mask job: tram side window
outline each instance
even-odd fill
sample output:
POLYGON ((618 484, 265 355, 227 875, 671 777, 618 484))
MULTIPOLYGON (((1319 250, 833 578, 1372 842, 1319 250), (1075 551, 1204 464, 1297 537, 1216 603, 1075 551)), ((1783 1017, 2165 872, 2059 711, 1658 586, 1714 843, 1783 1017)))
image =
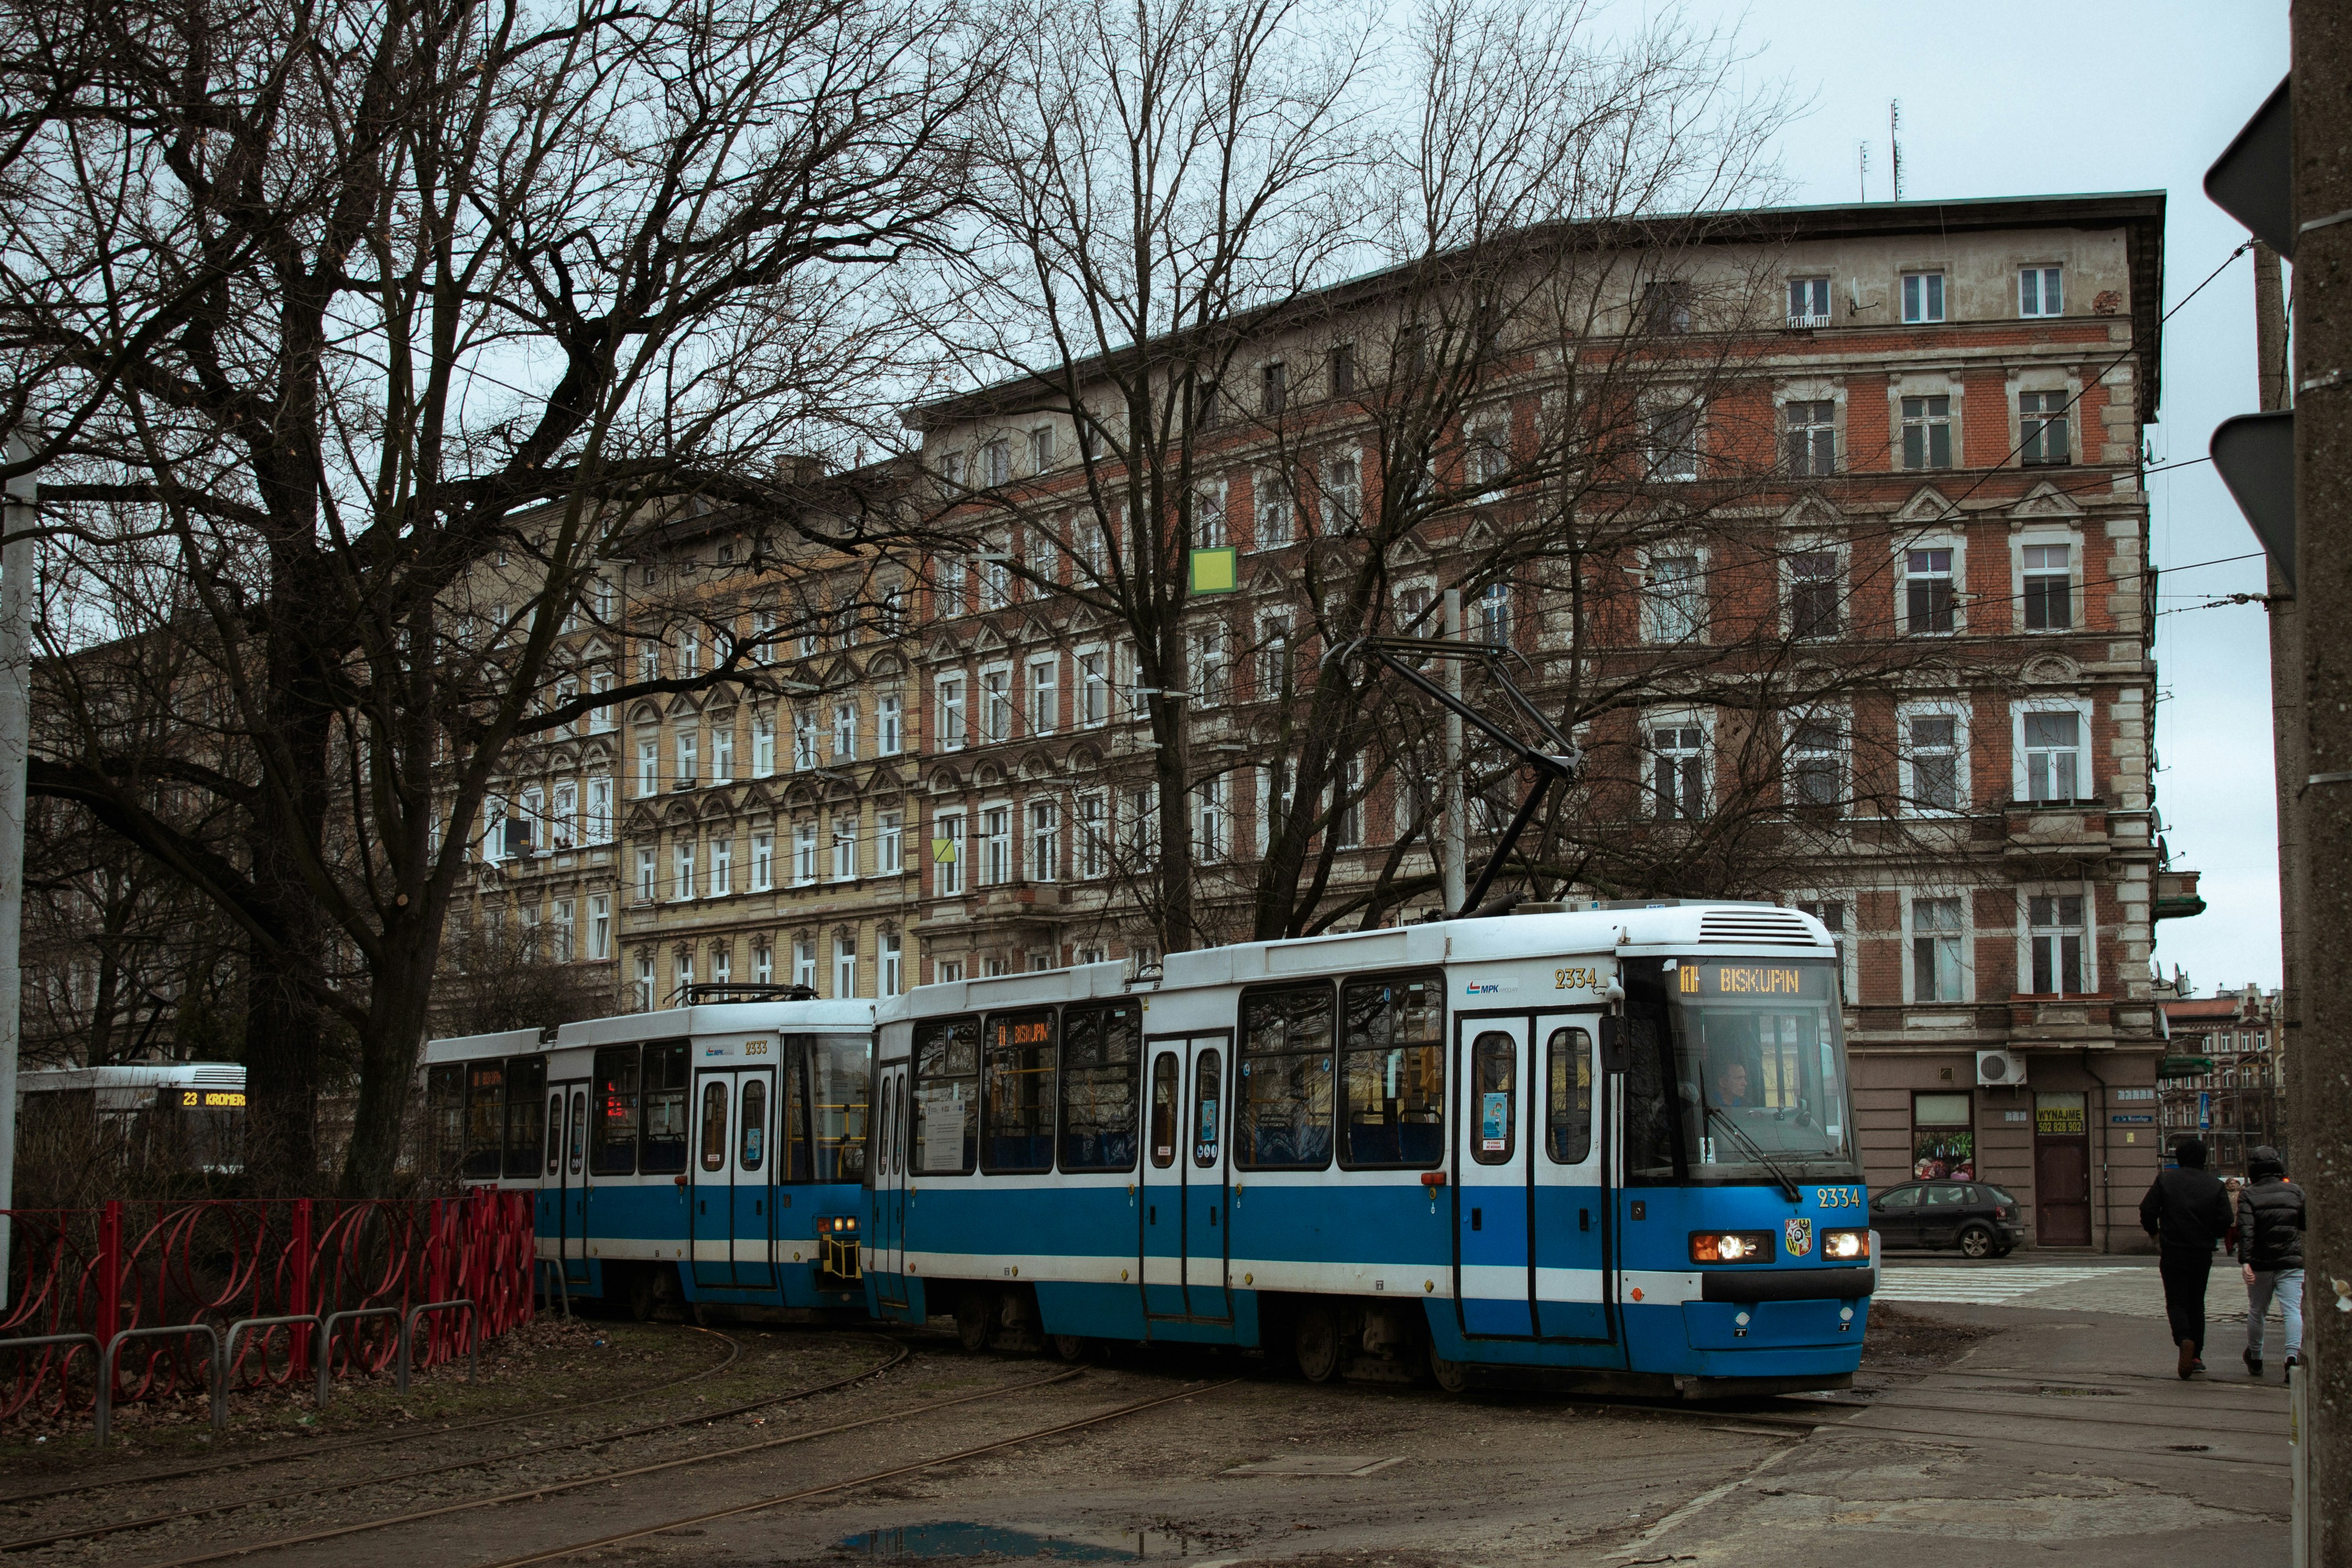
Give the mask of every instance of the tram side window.
POLYGON ((635 1173, 639 1122, 640 1077, 639 1047, 634 1045, 599 1049, 594 1056, 596 1113, 591 1156, 591 1173, 599 1175, 628 1175, 635 1173))
POLYGON ((1151 1100, 1150 1138, 1152 1165, 1156 1168, 1165 1168, 1173 1163, 1180 1093, 1178 1053, 1170 1050, 1158 1056, 1153 1068, 1151 1100))
POLYGON ((977 1152, 980 1024, 976 1017, 922 1023, 916 1027, 913 1042, 915 1069, 913 1095, 913 1175, 968 1173, 973 1169, 977 1152))
POLYGON ((494 1179, 500 1173, 504 1139, 503 1096, 504 1064, 499 1060, 467 1064, 466 1152, 459 1174, 467 1179, 494 1179))
POLYGON ((455 1175, 463 1158, 465 1146, 466 1069, 460 1063, 430 1067, 427 1076, 428 1119, 431 1131, 434 1171, 442 1176, 455 1175))
POLYGON ((1638 1016, 1633 1010, 1641 999, 1637 997, 1630 1005, 1624 1023, 1626 1037, 1624 1090, 1625 1169, 1630 1179, 1673 1180, 1676 1173, 1675 1134, 1670 1107, 1664 1033, 1655 1018, 1638 1016))
POLYGON ((585 1090, 576 1089, 572 1091, 568 1146, 568 1173, 575 1177, 581 1173, 586 1133, 587 1096, 585 1090))
POLYGON ((700 1167, 705 1172, 719 1172, 726 1166, 728 1143, 728 1086, 725 1078, 712 1077, 705 1081, 701 1116, 700 1167))
POLYGON ((813 1081, 814 1179, 819 1182, 862 1182, 866 1167, 871 1079, 871 1037, 861 1036, 819 1036, 813 1041, 810 1056, 813 1081))
POLYGON ((1202 1051, 1195 1067, 1195 1091, 1193 1126, 1193 1158, 1196 1167, 1212 1168, 1217 1163, 1222 1087, 1222 1065, 1220 1053, 1213 1048, 1202 1051))
POLYGON ((982 1089, 982 1167, 991 1173, 1032 1173, 1052 1170, 1056 1068, 1055 1016, 1052 1009, 991 1016, 986 1026, 982 1089))
POLYGON ((1321 1169, 1330 1163, 1333 1102, 1333 991, 1328 982, 1250 992, 1244 998, 1234 1152, 1236 1164, 1245 1169, 1321 1169))
POLYGON ((563 1137, 563 1097, 559 1094, 548 1098, 545 1136, 546 1158, 545 1173, 549 1175, 561 1174, 563 1137))
POLYGON ((643 1090, 644 1108, 639 1170, 644 1174, 684 1172, 687 1164, 688 1138, 688 1045, 684 1040, 646 1045, 644 1051, 643 1090))
POLYGON ((1592 1141, 1592 1054, 1590 1035, 1583 1028, 1561 1027, 1553 1030, 1547 1043, 1547 1100, 1545 1140, 1549 1159, 1557 1164, 1580 1164, 1590 1156, 1592 1141))
POLYGON ((1350 1167, 1434 1167, 1444 1155, 1444 1011, 1439 976, 1424 976, 1350 983, 1344 989, 1345 1041, 1341 1074, 1346 1098, 1341 1161, 1350 1167))
POLYGON ((785 1037, 781 1040, 780 1090, 782 1097, 778 1155, 772 1167, 772 1179, 778 1183, 803 1183, 814 1180, 814 1156, 808 1116, 807 1076, 816 1043, 811 1037, 785 1037))
POLYGON ((741 1089, 739 1111, 740 1124, 739 1166, 743 1172, 755 1173, 761 1169, 765 1149, 766 1088, 763 1081, 754 1078, 746 1079, 741 1089))
POLYGON ((1517 1041, 1508 1032, 1490 1031, 1478 1034, 1472 1047, 1472 1110, 1477 1120, 1477 1134, 1472 1149, 1475 1161, 1486 1165, 1509 1163, 1515 1149, 1517 1065, 1517 1041))
POLYGON ((1064 1171, 1127 1171, 1135 1167, 1140 1011, 1131 1005, 1066 1009, 1063 1023, 1059 1164, 1064 1171))
POLYGON ((536 1175, 540 1150, 540 1110, 545 1097, 546 1063, 543 1058, 509 1058, 505 1065, 506 1131, 503 1174, 509 1178, 528 1178, 536 1175))

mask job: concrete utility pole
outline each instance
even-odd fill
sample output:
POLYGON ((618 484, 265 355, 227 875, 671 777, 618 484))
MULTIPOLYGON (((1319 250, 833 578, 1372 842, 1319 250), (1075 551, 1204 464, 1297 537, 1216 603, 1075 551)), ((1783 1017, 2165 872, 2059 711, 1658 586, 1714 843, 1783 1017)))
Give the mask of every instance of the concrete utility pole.
MULTIPOLYGON (((1464 767, 1465 729, 1459 714, 1449 710, 1446 718, 1446 747, 1443 818, 1444 841, 1440 857, 1444 915, 1449 918, 1462 913, 1466 892, 1466 830, 1464 767)), ((1463 634, 1463 602, 1459 587, 1443 590, 1441 632, 1445 639, 1458 643, 1463 634)), ((1457 698, 1462 694, 1462 665, 1459 659, 1446 659, 1446 689, 1457 698)))
POLYGON ((2352 6, 2305 0, 2292 8, 2293 178, 2295 213, 2294 345, 2296 574, 2304 688, 2299 826, 2304 846, 2302 948, 2329 962, 2303 966, 2301 997, 2288 1019, 2295 1085, 2289 1110, 2307 1210, 2305 1363, 2311 1512, 2308 1562, 2315 1568, 2352 1568, 2352 984, 2341 959, 2352 939, 2352 553, 2343 547, 2352 508, 2352 6))
MULTIPOLYGON (((2299 1015, 2304 968, 2302 912, 2308 894, 2304 877, 2304 846, 2298 821, 2305 767, 2301 679, 2302 648, 2297 606, 2284 575, 2273 562, 2266 564, 2273 714, 2275 795, 2281 901, 2282 973, 2281 1005, 2273 1022, 2282 1048, 2286 1039, 2285 1019, 2299 1015)), ((2291 407, 2287 359, 2287 326, 2281 258, 2269 245, 2257 243, 2252 250, 2259 410, 2278 412, 2291 407)), ((2293 1169, 2292 1139, 2285 1139, 2281 1147, 2293 1169)))
MULTIPOLYGON (((9 1210, 13 1205, 21 1016, 21 940, 26 765, 29 733, 29 619, 36 547, 37 483, 28 477, 8 482, 5 504, 0 510, 0 1310, 8 1306, 9 1210)), ((21 436, 11 434, 5 446, 7 462, 28 459, 31 449, 21 436)))

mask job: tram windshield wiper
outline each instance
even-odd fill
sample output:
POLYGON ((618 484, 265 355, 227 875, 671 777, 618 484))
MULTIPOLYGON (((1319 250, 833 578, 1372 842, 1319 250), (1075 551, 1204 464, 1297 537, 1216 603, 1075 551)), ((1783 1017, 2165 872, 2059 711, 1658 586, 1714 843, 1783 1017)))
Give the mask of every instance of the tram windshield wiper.
POLYGON ((1786 1197, 1793 1204, 1802 1202, 1799 1185, 1755 1142, 1749 1138, 1724 1110, 1711 1104, 1704 1104, 1706 1117, 1719 1123, 1746 1152, 1770 1173, 1786 1197))

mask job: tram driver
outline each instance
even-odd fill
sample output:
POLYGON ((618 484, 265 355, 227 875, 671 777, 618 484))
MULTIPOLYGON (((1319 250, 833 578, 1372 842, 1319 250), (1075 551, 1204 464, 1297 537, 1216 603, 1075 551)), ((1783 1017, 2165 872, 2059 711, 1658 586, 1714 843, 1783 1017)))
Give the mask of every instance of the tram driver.
POLYGON ((1747 1108, 1752 1103, 1748 1097, 1749 1079, 1748 1067, 1742 1059, 1735 1057, 1724 1061, 1718 1068, 1715 1080, 1716 1104, 1723 1108, 1747 1108))

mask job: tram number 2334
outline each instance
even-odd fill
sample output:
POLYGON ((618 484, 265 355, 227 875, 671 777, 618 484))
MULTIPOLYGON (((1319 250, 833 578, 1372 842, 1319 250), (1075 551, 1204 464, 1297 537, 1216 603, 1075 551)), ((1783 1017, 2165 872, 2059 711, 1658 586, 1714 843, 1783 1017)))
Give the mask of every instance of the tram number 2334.
POLYGON ((1599 970, 1591 967, 1578 966, 1555 969, 1555 990, 1590 989, 1598 992, 1604 988, 1604 982, 1599 970))
POLYGON ((1816 1189, 1816 1202, 1822 1208, 1858 1208, 1862 1206, 1862 1190, 1850 1187, 1821 1187, 1816 1189))

